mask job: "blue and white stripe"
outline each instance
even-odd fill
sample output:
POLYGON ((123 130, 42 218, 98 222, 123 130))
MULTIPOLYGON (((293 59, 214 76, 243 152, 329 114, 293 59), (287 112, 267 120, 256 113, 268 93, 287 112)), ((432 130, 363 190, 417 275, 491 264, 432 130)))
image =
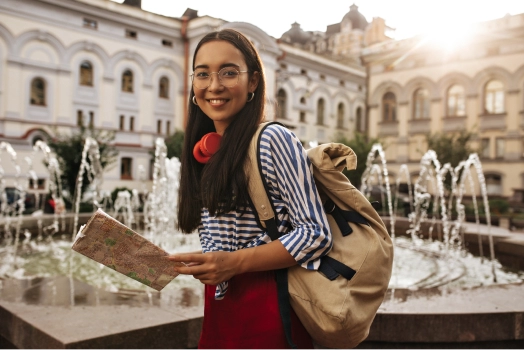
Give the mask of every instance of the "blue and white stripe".
MULTIPOLYGON (((262 167, 262 172, 266 179, 271 199, 274 204, 280 224, 278 228, 283 235, 279 238, 283 245, 301 266, 308 269, 316 270, 320 263, 320 258, 329 252, 333 243, 327 220, 312 174, 312 166, 302 145, 292 132, 282 126, 274 124, 266 128, 262 134, 260 155, 262 167)), ((271 241, 268 235, 258 227, 253 211, 249 206, 241 217, 241 210, 232 212, 216 217, 210 217, 207 209, 203 208, 201 215, 202 222, 198 229, 202 246, 204 253, 214 251, 234 251, 267 243, 271 241)), ((217 286, 215 299, 222 299, 227 291, 227 281, 217 286)))

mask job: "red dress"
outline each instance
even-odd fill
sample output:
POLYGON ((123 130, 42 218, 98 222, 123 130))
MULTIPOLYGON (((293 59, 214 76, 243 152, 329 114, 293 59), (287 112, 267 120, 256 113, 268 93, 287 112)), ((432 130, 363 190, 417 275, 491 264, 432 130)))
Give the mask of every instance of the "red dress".
MULTIPOLYGON (((274 271, 248 273, 235 276, 229 282, 228 290, 222 300, 214 300, 215 286, 205 285, 205 300, 203 326, 198 348, 260 349, 289 348, 284 332, 278 306, 276 284, 274 271)), ((293 340, 298 348, 313 348, 311 338, 293 311, 291 311, 292 333, 293 340)))

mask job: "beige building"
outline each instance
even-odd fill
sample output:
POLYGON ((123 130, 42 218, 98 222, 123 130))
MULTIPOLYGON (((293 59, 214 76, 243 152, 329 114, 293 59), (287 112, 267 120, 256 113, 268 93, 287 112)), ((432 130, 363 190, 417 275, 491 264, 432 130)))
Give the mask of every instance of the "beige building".
POLYGON ((510 197, 524 187, 524 13, 477 24, 465 33, 456 33, 445 41, 419 37, 367 47, 362 50, 362 58, 368 73, 368 112, 367 129, 370 136, 380 138, 387 146, 386 157, 394 178, 401 164, 406 163, 414 176, 420 170, 417 164, 427 149, 426 133, 450 133, 462 130, 471 131, 477 135, 475 145, 479 151, 489 194, 510 197))
POLYGON ((39 191, 46 192, 48 174, 42 162, 43 154, 32 154, 32 147, 37 140, 74 131, 81 124, 116 132, 115 145, 119 152, 118 161, 104 173, 103 189, 110 191, 117 187, 146 188, 151 185, 152 161, 150 153, 158 137, 164 137, 185 126, 187 96, 190 88, 191 58, 196 44, 207 32, 222 28, 233 28, 242 32, 252 40, 261 54, 268 83, 268 119, 280 119, 296 132, 304 143, 329 141, 339 132, 352 134, 357 120, 365 115, 365 71, 360 64, 345 64, 313 52, 279 41, 249 23, 231 23, 207 16, 199 17, 197 11, 189 9, 179 18, 166 17, 141 10, 140 0, 127 0, 122 4, 107 0, 26 0, 2 0, 0 6, 0 141, 12 145, 18 154, 18 168, 12 163, 7 152, 0 150, 0 160, 4 173, 5 186, 12 186, 16 180, 28 179, 29 166, 22 159, 30 157, 41 187, 39 191))
MULTIPOLYGON (((414 175, 425 147, 425 133, 439 131, 450 132, 461 128, 478 132, 478 144, 482 146, 483 164, 492 193, 511 197, 513 188, 524 188, 522 156, 524 46, 522 42, 523 14, 480 24, 468 45, 450 53, 428 43, 422 45, 419 37, 395 42, 386 35, 388 29, 383 18, 374 18, 369 23, 354 4, 338 23, 326 25, 326 32, 304 32, 297 22, 277 40, 252 24, 226 21, 208 16, 198 16, 198 11, 189 9, 179 18, 166 17, 141 10, 139 0, 127 0, 122 4, 107 0, 2 0, 0 6, 0 140, 10 144, 17 150, 20 169, 18 175, 7 152, 0 150, 0 160, 7 187, 17 178, 27 178, 28 167, 22 159, 32 155, 32 147, 36 140, 77 130, 80 123, 116 132, 115 145, 119 152, 118 161, 104 173, 103 188, 109 191, 117 187, 149 188, 152 163, 150 152, 157 137, 164 137, 185 126, 187 95, 190 88, 191 58, 197 42, 209 31, 222 28, 235 28, 250 38, 261 53, 267 79, 267 119, 277 119, 289 126, 306 145, 332 141, 339 133, 349 138, 357 130, 379 137, 387 144, 386 155, 394 176, 401 164, 407 163, 414 175)), ((48 174, 41 161, 43 155, 35 154, 32 164, 45 192, 48 174)))

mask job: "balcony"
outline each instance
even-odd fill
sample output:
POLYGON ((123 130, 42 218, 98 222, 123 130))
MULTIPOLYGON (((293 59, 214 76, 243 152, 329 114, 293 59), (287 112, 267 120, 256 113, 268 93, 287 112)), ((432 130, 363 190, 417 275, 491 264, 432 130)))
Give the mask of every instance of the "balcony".
POLYGON ((379 136, 397 136, 399 132, 398 129, 398 122, 396 121, 390 121, 384 122, 385 121, 378 123, 378 132, 379 136))
POLYGON ((484 114, 479 116, 479 131, 492 130, 506 130, 506 113, 502 113, 500 114, 484 114))
POLYGON ((466 126, 466 119, 468 118, 461 116, 449 116, 451 117, 446 117, 442 118, 442 131, 445 132, 460 131, 465 130, 466 126))
POLYGON ((410 120, 408 126, 408 131, 410 135, 417 134, 425 134, 430 133, 431 129, 431 120, 429 119, 418 119, 416 120, 410 120))

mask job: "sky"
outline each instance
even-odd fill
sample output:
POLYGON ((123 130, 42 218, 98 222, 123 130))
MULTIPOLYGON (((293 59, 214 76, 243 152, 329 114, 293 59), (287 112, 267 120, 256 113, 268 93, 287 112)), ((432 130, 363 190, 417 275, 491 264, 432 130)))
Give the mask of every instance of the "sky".
MULTIPOLYGON (((298 22, 304 31, 325 31, 327 25, 338 23, 349 10, 350 5, 354 3, 359 7, 359 12, 363 14, 369 22, 375 17, 381 17, 385 19, 387 25, 396 30, 388 32, 389 36, 395 39, 403 39, 420 34, 435 33, 442 29, 447 31, 451 28, 459 29, 466 25, 477 22, 500 18, 508 14, 514 15, 524 13, 524 0, 440 0, 436 1, 422 0, 322 0, 316 1, 304 0, 300 1, 292 0, 266 0, 260 1, 238 0, 220 1, 212 0, 142 0, 142 8, 147 11, 173 17, 181 17, 188 7, 198 11, 199 16, 207 15, 223 19, 230 22, 239 21, 251 23, 257 26, 273 37, 278 38, 285 32, 291 28, 291 23, 298 22)), ((111 0, 120 3, 124 0, 111 0)))

